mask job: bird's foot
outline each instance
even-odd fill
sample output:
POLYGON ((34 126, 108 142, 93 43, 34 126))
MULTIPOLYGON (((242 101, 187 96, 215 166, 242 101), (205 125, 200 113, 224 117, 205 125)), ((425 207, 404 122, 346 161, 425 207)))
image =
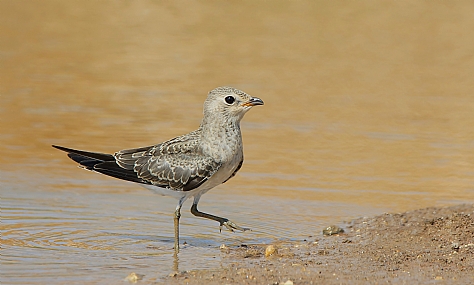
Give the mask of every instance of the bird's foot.
POLYGON ((235 230, 244 231, 242 232, 252 230, 249 228, 244 228, 239 226, 233 222, 227 219, 224 219, 220 224, 219 230, 222 231, 222 226, 225 226, 228 230, 232 232, 235 230))

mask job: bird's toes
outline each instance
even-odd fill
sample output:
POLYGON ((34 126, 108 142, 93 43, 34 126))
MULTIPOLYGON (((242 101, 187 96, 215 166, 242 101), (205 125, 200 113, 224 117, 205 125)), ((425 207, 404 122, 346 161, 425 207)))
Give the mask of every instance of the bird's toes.
POLYGON ((234 231, 233 228, 228 225, 227 222, 224 222, 220 224, 219 228, 219 232, 222 232, 222 226, 225 226, 228 230, 232 232, 234 231))
POLYGON ((223 224, 226 228, 232 232, 235 230, 244 231, 250 230, 249 228, 245 228, 241 227, 229 220, 228 220, 223 223, 223 224))

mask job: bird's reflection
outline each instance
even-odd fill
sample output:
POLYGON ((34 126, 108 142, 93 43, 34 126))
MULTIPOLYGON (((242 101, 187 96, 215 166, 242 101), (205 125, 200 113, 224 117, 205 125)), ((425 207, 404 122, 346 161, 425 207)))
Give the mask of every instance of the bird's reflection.
POLYGON ((176 250, 174 250, 173 257, 173 269, 174 273, 179 273, 179 262, 178 251, 176 250))

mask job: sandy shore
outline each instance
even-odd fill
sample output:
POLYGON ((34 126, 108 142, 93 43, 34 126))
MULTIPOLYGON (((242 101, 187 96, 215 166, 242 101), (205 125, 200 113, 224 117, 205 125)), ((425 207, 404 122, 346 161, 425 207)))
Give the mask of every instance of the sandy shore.
POLYGON ((166 281, 172 284, 346 284, 474 284, 474 205, 467 204, 443 208, 427 208, 399 214, 385 214, 374 217, 357 219, 346 225, 340 225, 346 232, 324 237, 320 228, 313 236, 301 241, 280 242, 270 245, 277 250, 270 255, 266 245, 251 244, 222 248, 224 259, 222 268, 214 270, 205 270, 182 272, 168 277, 166 281))

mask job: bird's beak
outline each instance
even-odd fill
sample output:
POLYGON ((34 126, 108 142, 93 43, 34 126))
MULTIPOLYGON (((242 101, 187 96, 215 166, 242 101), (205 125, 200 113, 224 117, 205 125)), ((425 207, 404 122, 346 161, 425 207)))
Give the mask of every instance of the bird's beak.
POLYGON ((264 105, 263 99, 262 101, 261 99, 256 97, 252 97, 251 99, 243 104, 242 105, 246 107, 256 106, 257 105, 264 105))

